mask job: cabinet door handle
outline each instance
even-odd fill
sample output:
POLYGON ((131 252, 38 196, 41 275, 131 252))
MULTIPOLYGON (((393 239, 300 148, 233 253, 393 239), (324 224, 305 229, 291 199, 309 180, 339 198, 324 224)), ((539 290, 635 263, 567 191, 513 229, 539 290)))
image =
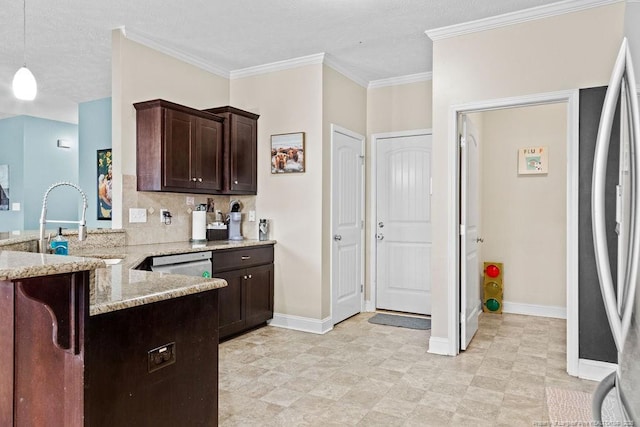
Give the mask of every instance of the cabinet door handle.
POLYGON ((238 184, 238 181, 236 180, 235 179, 234 184, 238 184))
POLYGON ((243 278, 245 281, 247 279, 247 275, 244 275, 243 278))
POLYGON ((198 182, 202 182, 202 178, 198 178, 198 182))
POLYGON ((248 278, 251 279, 252 277, 251 273, 250 275, 249 273, 248 278))
POLYGON ((194 177, 190 179, 194 182, 196 181, 196 178, 194 177))
POLYGON ((252 257, 250 256, 248 256, 244 255, 246 256, 241 256, 241 259, 244 260, 248 260, 252 257))

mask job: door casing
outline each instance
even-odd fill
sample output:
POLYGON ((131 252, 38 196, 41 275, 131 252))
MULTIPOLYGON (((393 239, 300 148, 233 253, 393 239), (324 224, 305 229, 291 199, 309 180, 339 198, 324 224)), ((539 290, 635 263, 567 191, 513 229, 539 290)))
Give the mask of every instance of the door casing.
POLYGON ((458 115, 497 109, 555 103, 566 103, 567 109, 567 218, 566 253, 567 265, 566 273, 567 289, 567 372, 573 376, 579 376, 578 333, 578 175, 579 148, 578 144, 579 102, 579 90, 568 90, 507 98, 479 101, 451 106, 449 110, 447 139, 448 143, 447 164, 449 188, 453 189, 447 196, 447 254, 450 261, 447 265, 447 346, 445 351, 442 338, 432 336, 430 340, 430 352, 457 355, 460 350, 460 315, 459 311, 460 295, 460 263, 459 226, 460 222, 459 207, 460 184, 459 179, 459 160, 460 152, 457 135, 461 132, 458 125, 458 115))

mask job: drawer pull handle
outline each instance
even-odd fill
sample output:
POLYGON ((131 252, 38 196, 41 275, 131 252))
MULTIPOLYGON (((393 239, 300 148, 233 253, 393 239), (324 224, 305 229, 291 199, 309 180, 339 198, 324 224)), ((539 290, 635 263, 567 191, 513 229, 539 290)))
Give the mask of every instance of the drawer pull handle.
POLYGON ((244 275, 243 278, 245 281, 247 279, 247 275, 244 275))
POLYGON ((251 258, 251 256, 242 256, 241 259, 243 260, 247 260, 251 258))
POLYGON ((252 277, 251 273, 250 275, 249 273, 248 278, 251 279, 252 277))

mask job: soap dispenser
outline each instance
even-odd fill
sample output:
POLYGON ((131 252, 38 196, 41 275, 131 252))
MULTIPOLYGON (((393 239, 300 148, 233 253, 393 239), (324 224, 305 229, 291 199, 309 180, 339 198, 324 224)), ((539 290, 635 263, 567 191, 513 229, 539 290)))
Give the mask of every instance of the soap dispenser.
POLYGON ((68 255, 68 241, 62 234, 62 227, 58 227, 58 234, 51 242, 51 248, 54 254, 59 255, 68 255))

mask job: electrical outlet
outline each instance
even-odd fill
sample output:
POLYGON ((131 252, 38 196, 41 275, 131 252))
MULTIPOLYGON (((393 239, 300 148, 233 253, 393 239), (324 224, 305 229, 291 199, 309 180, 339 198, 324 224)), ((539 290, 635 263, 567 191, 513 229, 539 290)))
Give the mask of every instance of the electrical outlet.
POLYGON ((129 211, 129 222, 132 223, 146 223, 147 221, 147 214, 146 209, 142 208, 130 208, 129 211))
POLYGON ((253 222, 255 222, 256 218, 256 212, 254 210, 250 210, 248 216, 248 221, 253 222))
POLYGON ((161 207, 160 211, 160 215, 159 215, 161 223, 163 223, 165 222, 164 213, 168 211, 168 209, 162 209, 161 207))
POLYGON ((186 205, 189 206, 194 206, 195 204, 194 197, 187 196, 186 199, 186 205))

